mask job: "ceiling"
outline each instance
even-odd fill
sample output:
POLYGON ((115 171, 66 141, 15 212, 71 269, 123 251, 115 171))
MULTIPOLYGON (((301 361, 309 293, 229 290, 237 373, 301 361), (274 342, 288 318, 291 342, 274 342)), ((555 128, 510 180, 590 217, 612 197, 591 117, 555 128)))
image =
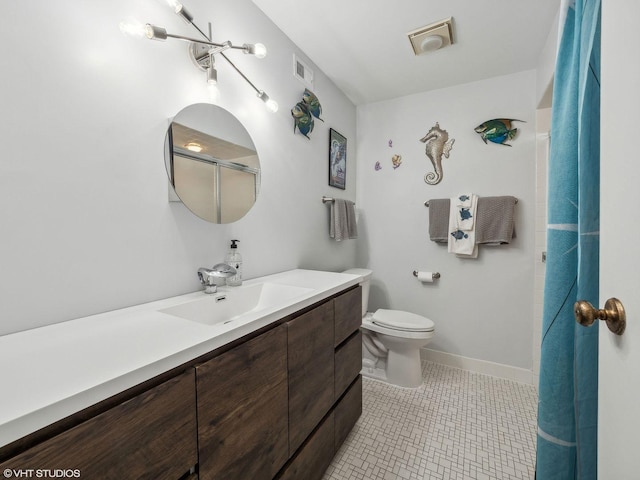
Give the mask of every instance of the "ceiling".
POLYGON ((275 0, 252 0, 302 51, 320 69, 357 105, 393 98, 536 68, 538 58, 557 14, 560 0, 275 0), (415 57, 406 33, 449 17, 453 17, 453 45, 428 54, 415 57))
POLYGON ((256 151, 220 138, 212 136, 174 121, 171 124, 172 138, 174 146, 185 149, 189 143, 193 143, 198 144, 202 149, 199 153, 212 157, 213 159, 230 161, 245 166, 255 168, 259 168, 258 156, 256 151))

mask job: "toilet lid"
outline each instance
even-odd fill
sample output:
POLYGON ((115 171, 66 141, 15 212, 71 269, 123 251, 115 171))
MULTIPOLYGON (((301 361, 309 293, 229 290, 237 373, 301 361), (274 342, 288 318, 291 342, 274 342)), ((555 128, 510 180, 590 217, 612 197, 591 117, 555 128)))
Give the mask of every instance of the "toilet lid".
POLYGON ((428 332, 434 330, 434 323, 430 319, 408 312, 396 310, 379 309, 372 315, 372 323, 388 328, 407 331, 428 332))

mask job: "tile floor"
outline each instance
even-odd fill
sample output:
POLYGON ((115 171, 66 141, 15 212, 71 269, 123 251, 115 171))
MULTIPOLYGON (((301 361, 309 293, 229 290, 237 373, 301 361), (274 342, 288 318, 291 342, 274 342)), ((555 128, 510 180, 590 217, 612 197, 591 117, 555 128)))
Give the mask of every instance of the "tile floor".
POLYGON ((363 414, 327 470, 323 480, 456 480, 521 479, 534 480, 537 392, 535 387, 424 361, 423 368, 424 385, 416 389, 406 389, 363 378, 363 414))

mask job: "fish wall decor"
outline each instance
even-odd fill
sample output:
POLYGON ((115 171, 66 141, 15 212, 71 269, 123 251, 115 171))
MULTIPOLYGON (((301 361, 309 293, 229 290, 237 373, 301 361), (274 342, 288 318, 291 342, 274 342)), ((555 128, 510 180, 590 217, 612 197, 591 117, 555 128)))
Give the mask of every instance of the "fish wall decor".
POLYGON ((298 131, 308 139, 311 138, 307 135, 312 132, 314 127, 314 122, 313 117, 307 105, 302 101, 296 104, 291 110, 291 114, 294 120, 294 134, 297 126, 298 131))
POLYGON ((450 139, 447 131, 440 128, 438 123, 436 122, 435 126, 430 129, 427 133, 420 141, 425 144, 425 153, 430 160, 434 167, 435 172, 428 172, 424 178, 426 183, 432 185, 438 184, 443 179, 442 157, 449 158, 449 155, 455 141, 453 138, 450 139))
POLYGON ((393 168, 396 169, 401 165, 402 161, 402 156, 397 154, 395 154, 394 156, 393 154, 392 160, 393 168))
POLYGON ((305 88, 302 99, 304 103, 308 106, 310 113, 316 118, 324 122, 324 121, 320 116, 322 113, 322 107, 316 95, 307 88, 305 88))
POLYGON ((291 110, 291 114, 294 120, 294 134, 297 128, 299 132, 307 138, 310 139, 309 134, 314 130, 314 117, 323 122, 325 121, 320 117, 322 113, 322 107, 317 97, 313 92, 306 88, 305 89, 302 96, 302 101, 298 102, 291 110))
POLYGON ((512 128, 512 122, 520 122, 527 123, 521 120, 501 118, 488 120, 479 125, 474 129, 481 137, 485 144, 489 141, 500 145, 512 147, 506 141, 514 139, 518 130, 517 128, 512 128))

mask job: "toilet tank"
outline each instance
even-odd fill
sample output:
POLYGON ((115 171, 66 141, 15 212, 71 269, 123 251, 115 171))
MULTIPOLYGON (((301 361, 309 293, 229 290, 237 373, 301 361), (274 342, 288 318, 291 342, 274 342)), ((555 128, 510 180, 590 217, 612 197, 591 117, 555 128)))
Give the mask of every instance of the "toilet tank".
POLYGON ((369 299, 370 281, 372 274, 372 270, 366 269, 357 268, 353 268, 342 272, 353 275, 356 275, 360 277, 360 284, 362 288, 362 314, 363 318, 367 312, 368 302, 369 299))

